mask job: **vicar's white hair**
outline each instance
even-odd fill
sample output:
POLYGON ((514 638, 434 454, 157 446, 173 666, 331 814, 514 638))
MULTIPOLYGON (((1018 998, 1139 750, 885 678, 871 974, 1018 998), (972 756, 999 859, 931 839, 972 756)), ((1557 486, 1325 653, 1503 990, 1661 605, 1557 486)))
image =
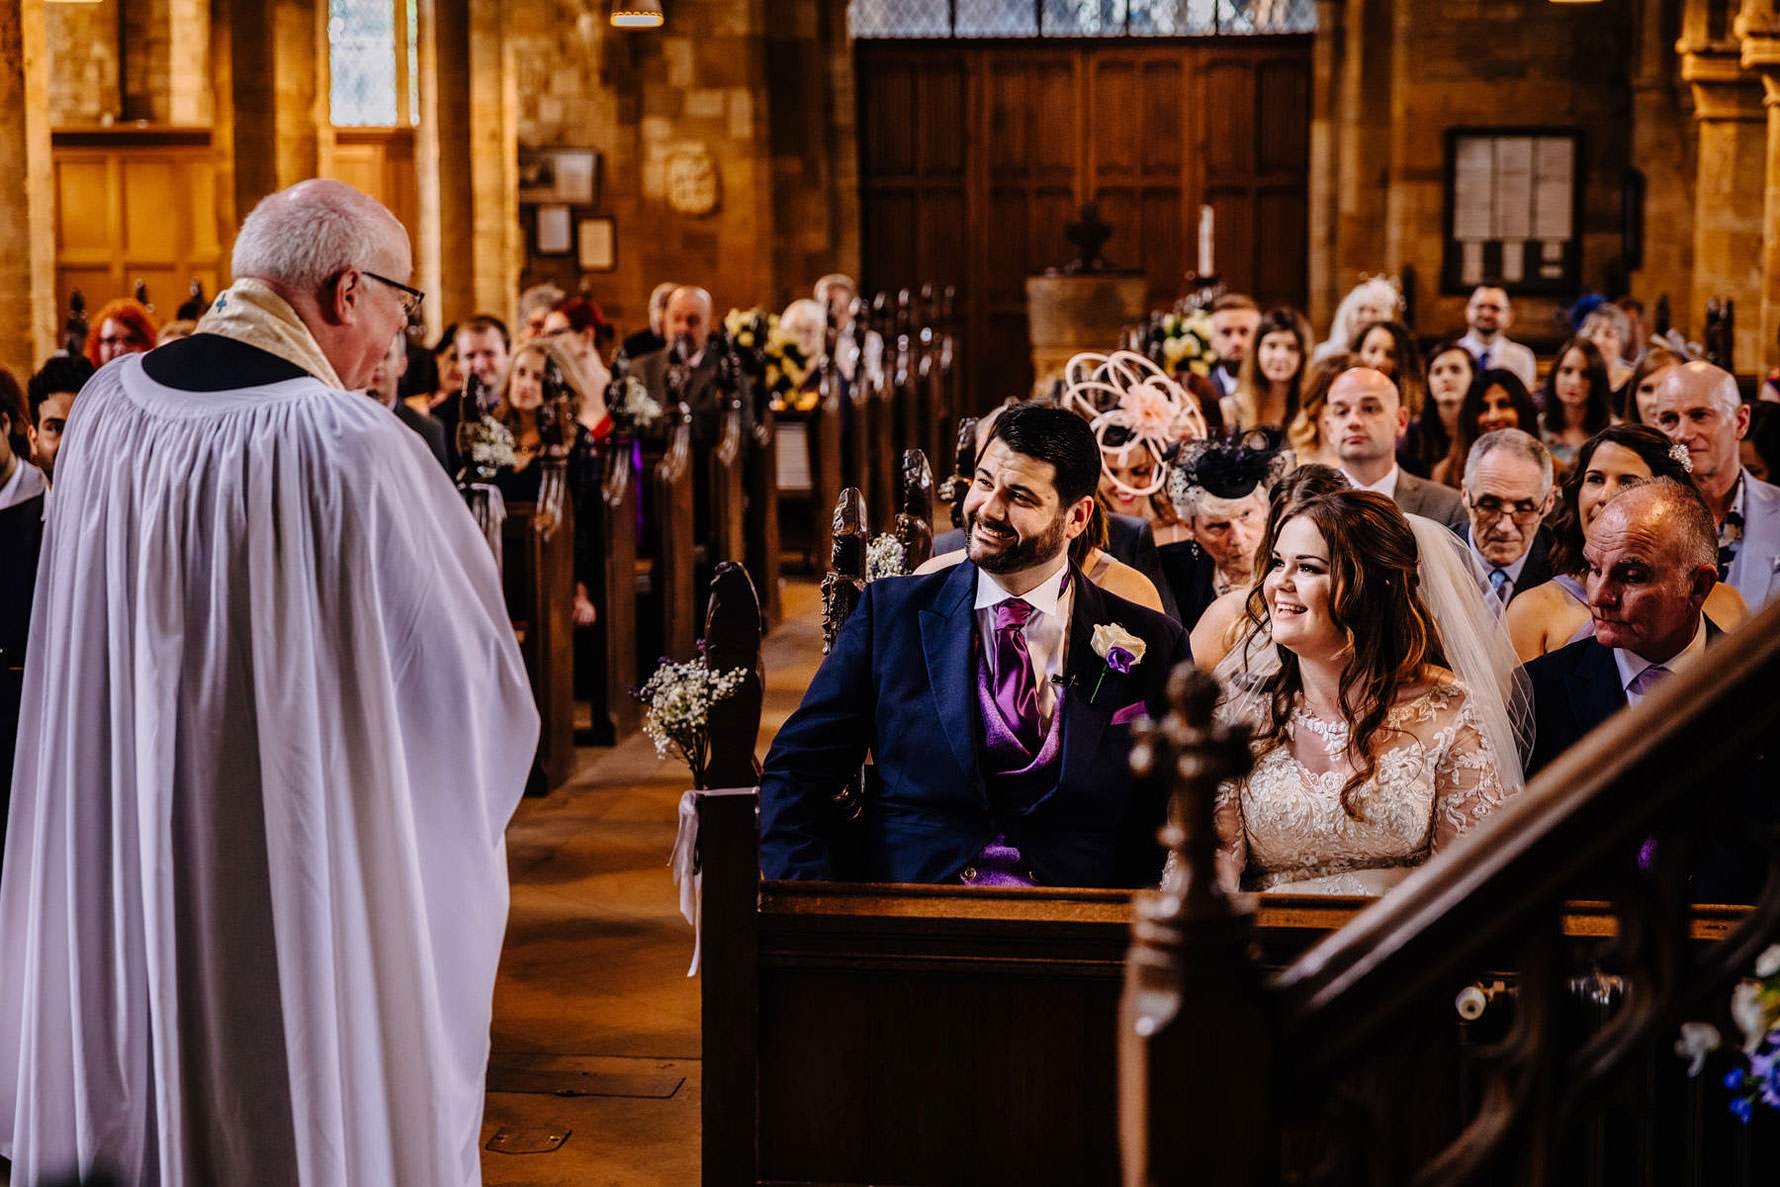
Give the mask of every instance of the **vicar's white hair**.
POLYGON ((230 268, 235 277, 250 277, 313 293, 346 268, 391 268, 392 230, 406 239, 399 220, 380 203, 347 184, 329 180, 309 180, 263 198, 244 221, 234 245, 230 268))

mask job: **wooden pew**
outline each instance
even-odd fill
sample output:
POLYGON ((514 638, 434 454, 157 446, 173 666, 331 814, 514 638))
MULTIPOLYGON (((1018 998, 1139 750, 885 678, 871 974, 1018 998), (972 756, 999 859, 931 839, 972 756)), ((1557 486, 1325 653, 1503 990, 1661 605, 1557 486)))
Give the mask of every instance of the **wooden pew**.
POLYGON ((742 562, 747 554, 747 522, 745 456, 745 419, 741 395, 732 391, 726 395, 718 439, 706 454, 707 486, 710 495, 709 518, 711 529, 705 551, 705 563, 710 567, 714 581, 716 567, 726 561, 742 562))
POLYGON ((746 567, 754 582, 768 629, 782 621, 781 589, 782 547, 779 514, 779 495, 777 422, 763 381, 754 387, 754 424, 743 445, 745 495, 747 504, 745 542, 746 567))
POLYGON ((811 480, 811 558, 817 564, 830 553, 832 545, 831 514, 843 488, 843 442, 841 416, 842 397, 838 371, 830 359, 824 363, 819 382, 819 398, 807 421, 807 441, 811 480))
POLYGON ((682 401, 668 413, 668 434, 663 453, 649 473, 649 502, 645 516, 645 530, 651 540, 651 586, 662 654, 677 660, 689 659, 694 652, 696 624, 693 448, 690 408, 682 401))
POLYGON ((606 710, 615 738, 623 738, 640 728, 640 707, 628 691, 641 682, 637 636, 638 616, 637 575, 639 494, 635 443, 631 438, 614 434, 603 453, 596 541, 603 563, 598 608, 606 710))
POLYGON ((531 790, 548 792, 568 782, 574 770, 573 607, 574 596, 573 501, 565 498, 557 520, 547 533, 541 529, 536 503, 507 503, 503 530, 503 585, 509 613, 515 627, 541 720, 537 765, 544 787, 531 790))

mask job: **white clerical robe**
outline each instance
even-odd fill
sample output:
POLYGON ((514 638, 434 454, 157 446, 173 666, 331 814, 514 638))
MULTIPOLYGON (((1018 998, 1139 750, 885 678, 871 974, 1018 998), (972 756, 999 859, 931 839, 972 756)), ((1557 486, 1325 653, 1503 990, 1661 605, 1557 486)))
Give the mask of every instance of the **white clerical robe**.
POLYGON ((503 835, 533 757, 539 722, 487 545, 423 442, 376 402, 305 377, 240 391, 188 394, 155 384, 132 355, 100 371, 77 400, 59 460, 39 574, 0 900, 0 1133, 16 1185, 107 1169, 119 1183, 427 1187, 476 1183, 493 984, 509 904, 503 835))

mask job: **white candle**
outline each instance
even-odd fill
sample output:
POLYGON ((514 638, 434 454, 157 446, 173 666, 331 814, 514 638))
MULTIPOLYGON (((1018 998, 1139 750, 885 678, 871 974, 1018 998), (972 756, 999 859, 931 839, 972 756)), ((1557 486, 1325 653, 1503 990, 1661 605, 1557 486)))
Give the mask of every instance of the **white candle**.
POLYGON ((1214 210, 1209 204, 1202 204, 1200 212, 1198 235, 1198 272, 1201 277, 1208 277, 1215 274, 1213 249, 1214 229, 1214 210))

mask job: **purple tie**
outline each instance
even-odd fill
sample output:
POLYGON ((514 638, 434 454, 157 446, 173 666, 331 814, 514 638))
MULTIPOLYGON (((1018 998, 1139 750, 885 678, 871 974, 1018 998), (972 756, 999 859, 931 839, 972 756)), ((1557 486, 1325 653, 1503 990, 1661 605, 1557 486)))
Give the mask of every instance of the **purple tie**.
POLYGON ((1669 669, 1659 664, 1649 666, 1635 676, 1629 683, 1627 687, 1628 692, 1639 697, 1646 695, 1651 688, 1661 679, 1669 674, 1669 669))
POLYGON ((996 707, 1006 725, 1030 755, 1037 750, 1041 737, 1036 681, 1023 629, 1035 608, 1023 599, 1011 598, 997 604, 994 613, 995 644, 991 653, 991 681, 996 707))

